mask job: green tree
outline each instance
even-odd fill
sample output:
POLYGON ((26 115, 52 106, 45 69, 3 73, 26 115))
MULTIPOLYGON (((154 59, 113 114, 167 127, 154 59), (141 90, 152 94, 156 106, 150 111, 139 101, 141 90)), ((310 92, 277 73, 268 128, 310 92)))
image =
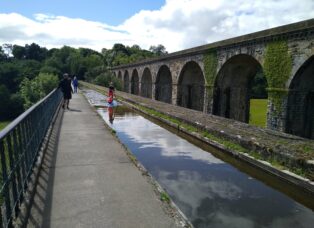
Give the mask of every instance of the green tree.
POLYGON ((165 47, 161 44, 160 44, 156 46, 154 46, 154 45, 149 48, 150 51, 154 53, 158 56, 161 56, 166 54, 169 52, 167 52, 165 47))
POLYGON ((27 79, 29 78, 24 78, 24 79, 21 84, 20 93, 24 101, 24 108, 26 109, 30 107, 42 98, 44 97, 55 88, 57 87, 58 83, 58 77, 55 75, 40 73, 35 79, 31 80, 27 79))
POLYGON ((0 45, 0 61, 3 61, 7 59, 7 57, 2 47, 0 45))
POLYGON ((0 108, 1 106, 0 113, 0 119, 1 121, 6 120, 8 120, 9 116, 10 108, 10 92, 6 87, 5 85, 0 85, 0 108))
POLYGON ((38 45, 34 43, 33 43, 30 45, 26 44, 25 47, 25 58, 27 59, 31 59, 39 61, 42 61, 46 59, 47 53, 48 52, 46 48, 42 48, 38 45))
POLYGON ((13 45, 12 53, 14 57, 15 58, 21 60, 21 59, 25 59, 26 57, 26 51, 25 47, 17 45, 13 45))
POLYGON ((9 88, 9 91, 15 93, 18 89, 19 84, 21 80, 20 75, 20 70, 18 66, 15 63, 11 62, 1 62, 0 65, 0 85, 5 85, 8 90, 9 88))

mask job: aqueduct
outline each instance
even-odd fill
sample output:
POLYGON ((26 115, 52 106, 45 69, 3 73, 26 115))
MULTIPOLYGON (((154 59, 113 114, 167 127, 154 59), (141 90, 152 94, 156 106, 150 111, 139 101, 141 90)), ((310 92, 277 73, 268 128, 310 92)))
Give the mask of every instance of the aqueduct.
POLYGON ((270 29, 181 51, 131 64, 113 67, 112 71, 123 83, 123 91, 165 102, 244 122, 248 122, 250 113, 250 98, 252 98, 252 81, 259 71, 263 74, 267 81, 268 104, 267 117, 267 128, 282 131, 308 138, 314 139, 314 19, 309 20, 270 29))

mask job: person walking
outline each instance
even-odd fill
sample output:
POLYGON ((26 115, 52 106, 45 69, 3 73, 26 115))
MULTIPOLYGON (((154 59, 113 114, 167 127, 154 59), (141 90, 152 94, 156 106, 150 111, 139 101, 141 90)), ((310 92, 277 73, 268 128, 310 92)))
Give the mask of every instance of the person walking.
POLYGON ((77 77, 75 75, 73 80, 72 84, 73 82, 74 93, 77 93, 78 83, 77 77))
POLYGON ((110 104, 112 104, 114 97, 114 89, 115 91, 114 86, 112 82, 110 82, 109 87, 108 102, 110 104))
POLYGON ((63 99, 64 97, 62 108, 63 108, 67 107, 65 108, 69 109, 69 102, 72 97, 73 90, 71 84, 71 79, 67 73, 66 72, 63 76, 63 79, 60 81, 58 89, 59 88, 60 88, 63 94, 63 99))

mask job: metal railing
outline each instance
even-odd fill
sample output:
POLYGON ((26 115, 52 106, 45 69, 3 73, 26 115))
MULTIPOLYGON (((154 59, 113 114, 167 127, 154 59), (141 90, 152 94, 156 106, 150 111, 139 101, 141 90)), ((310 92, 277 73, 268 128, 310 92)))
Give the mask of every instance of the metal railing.
POLYGON ((2 220, 0 226, 7 227, 11 227, 13 218, 18 215, 19 207, 24 198, 28 183, 42 143, 54 115, 62 98, 61 92, 56 89, 53 91, 40 101, 27 110, 0 132, 0 173, 0 187, 1 185, 0 194, 1 214, 0 219, 2 220))

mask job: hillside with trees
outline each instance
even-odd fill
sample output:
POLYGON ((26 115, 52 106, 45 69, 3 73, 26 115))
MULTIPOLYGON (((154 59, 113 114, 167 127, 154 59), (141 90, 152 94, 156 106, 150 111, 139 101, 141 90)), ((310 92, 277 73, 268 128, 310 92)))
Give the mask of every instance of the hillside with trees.
POLYGON ((130 47, 122 44, 114 44, 112 49, 104 49, 100 52, 86 48, 74 48, 67 46, 60 48, 56 48, 48 49, 37 44, 33 43, 32 44, 23 46, 8 44, 3 44, 0 48, 0 121, 9 121, 15 118, 58 86, 59 81, 65 71, 72 76, 76 76, 80 80, 84 80, 101 85, 107 86, 112 80, 117 88, 121 89, 121 82, 114 78, 108 70, 110 67, 134 62, 166 54, 165 48, 161 45, 153 46, 148 50, 141 49, 137 44, 130 47))

